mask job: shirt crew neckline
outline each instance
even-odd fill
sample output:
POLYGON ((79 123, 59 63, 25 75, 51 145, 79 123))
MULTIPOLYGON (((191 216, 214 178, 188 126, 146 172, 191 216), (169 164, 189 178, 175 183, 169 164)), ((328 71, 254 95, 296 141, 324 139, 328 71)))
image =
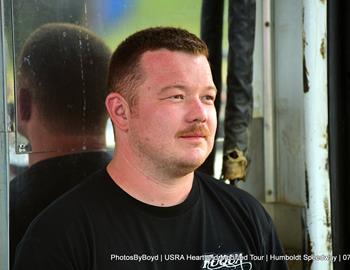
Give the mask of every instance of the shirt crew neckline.
POLYGON ((130 209, 136 209, 142 213, 161 218, 169 218, 178 216, 184 214, 189 210, 195 205, 199 198, 199 190, 198 177, 194 176, 192 187, 186 199, 182 203, 172 206, 164 207, 151 205, 143 202, 135 198, 130 195, 125 191, 118 186, 113 180, 108 173, 107 170, 104 170, 108 180, 108 184, 111 186, 110 188, 115 195, 126 202, 126 207, 129 206, 134 207, 130 209))

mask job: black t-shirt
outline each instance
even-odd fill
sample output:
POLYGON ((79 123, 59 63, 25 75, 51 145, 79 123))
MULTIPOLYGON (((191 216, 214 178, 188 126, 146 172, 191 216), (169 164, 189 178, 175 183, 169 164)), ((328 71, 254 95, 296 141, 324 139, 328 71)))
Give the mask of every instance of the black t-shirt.
POLYGON ((90 175, 100 169, 105 167, 111 159, 110 155, 105 152, 98 151, 94 152, 89 152, 79 153, 52 158, 36 163, 27 170, 10 181, 10 265, 13 264, 15 248, 23 236, 27 228, 34 218, 45 208, 51 203, 63 194, 75 186, 80 183, 90 175))
POLYGON ((74 269, 78 270, 153 269, 222 269, 288 269, 284 261, 271 261, 267 255, 282 255, 283 253, 270 217, 259 203, 251 196, 242 190, 229 186, 202 174, 196 173, 190 194, 183 203, 170 207, 158 207, 149 205, 136 200, 117 186, 104 169, 95 174, 82 184, 61 198, 45 210, 34 220, 18 248, 15 266, 15 270, 43 270, 52 269, 63 270, 74 269), (252 259, 251 255, 259 256, 252 259))

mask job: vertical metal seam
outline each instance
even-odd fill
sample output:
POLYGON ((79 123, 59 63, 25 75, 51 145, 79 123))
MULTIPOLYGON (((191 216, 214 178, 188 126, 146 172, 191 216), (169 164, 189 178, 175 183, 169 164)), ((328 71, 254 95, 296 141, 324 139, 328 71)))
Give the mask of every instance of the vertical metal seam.
POLYGON ((0 246, 0 265, 1 269, 8 269, 9 267, 9 197, 9 175, 8 171, 9 165, 8 151, 7 122, 7 109, 6 104, 7 100, 6 89, 6 74, 5 70, 6 66, 5 64, 6 60, 5 46, 5 25, 4 2, 5 1, 1 0, 0 5, 1 27, 0 25, 1 37, 0 52, 1 66, 0 70, 2 73, 0 76, 2 76, 0 104, 3 109, 3 113, 0 117, 3 121, 0 122, 3 126, 3 132, 0 132, 0 146, 4 151, 0 155, 2 155, 0 158, 0 171, 1 175, 0 180, 0 199, 1 203, 0 210, 1 221, 0 228, 1 241, 0 246))
POLYGON ((263 0, 263 25, 264 29, 263 32, 264 68, 264 87, 263 104, 264 126, 263 130, 264 138, 264 167, 265 189, 265 202, 276 202, 276 191, 275 180, 276 176, 275 167, 276 156, 275 149, 275 121, 274 116, 275 108, 274 99, 273 73, 272 39, 272 27, 273 23, 271 22, 272 18, 271 14, 272 4, 272 0, 263 0))

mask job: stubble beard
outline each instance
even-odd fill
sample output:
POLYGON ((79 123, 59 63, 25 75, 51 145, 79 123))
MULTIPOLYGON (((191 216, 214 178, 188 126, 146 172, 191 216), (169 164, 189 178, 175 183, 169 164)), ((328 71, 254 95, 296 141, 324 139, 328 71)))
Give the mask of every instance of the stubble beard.
POLYGON ((163 149, 151 146, 147 142, 147 138, 143 138, 142 140, 135 135, 133 142, 133 150, 138 159, 142 165, 146 170, 148 169, 151 171, 165 175, 169 177, 182 177, 191 173, 203 164, 209 153, 208 153, 202 158, 195 159, 190 161, 180 157, 176 157, 176 156, 169 152, 169 149, 163 149))

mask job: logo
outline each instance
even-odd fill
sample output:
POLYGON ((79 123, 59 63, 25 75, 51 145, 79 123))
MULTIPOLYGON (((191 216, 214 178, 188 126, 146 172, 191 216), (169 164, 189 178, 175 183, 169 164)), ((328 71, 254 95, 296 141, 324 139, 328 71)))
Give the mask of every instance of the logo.
POLYGON ((248 259, 248 255, 236 254, 225 254, 221 255, 215 254, 209 254, 204 256, 203 264, 201 269, 214 270, 220 269, 225 270, 251 270, 252 268, 252 264, 248 259))

